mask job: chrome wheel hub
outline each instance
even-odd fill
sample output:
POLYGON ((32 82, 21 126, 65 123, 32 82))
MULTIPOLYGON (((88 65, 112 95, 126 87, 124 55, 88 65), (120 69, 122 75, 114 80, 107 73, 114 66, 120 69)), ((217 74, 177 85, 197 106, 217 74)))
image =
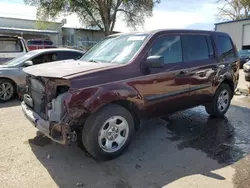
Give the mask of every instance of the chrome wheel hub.
POLYGON ((99 132, 98 139, 99 146, 106 152, 108 152, 110 153, 118 151, 125 143, 128 138, 129 131, 129 127, 127 122, 123 117, 119 116, 114 116, 105 121, 105 122, 102 126, 99 132))
POLYGON ((8 100, 12 97, 14 90, 14 89, 11 83, 5 82, 1 84, 0 87, 0 99, 4 101, 8 100))
POLYGON ((223 90, 220 94, 218 98, 217 105, 218 105, 218 109, 220 112, 224 112, 227 108, 229 104, 230 101, 229 96, 229 92, 227 90, 223 90))
POLYGON ((119 128, 115 126, 113 126, 110 128, 109 129, 107 132, 107 139, 112 141, 113 140, 114 140, 118 137, 119 133, 119 128))

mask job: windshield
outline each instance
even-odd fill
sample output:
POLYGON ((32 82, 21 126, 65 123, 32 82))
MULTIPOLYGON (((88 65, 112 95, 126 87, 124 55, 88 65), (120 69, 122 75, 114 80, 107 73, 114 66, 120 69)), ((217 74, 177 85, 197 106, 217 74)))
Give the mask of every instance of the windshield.
POLYGON ((240 50, 239 53, 240 56, 250 56, 250 50, 240 50))
POLYGON ((144 35, 137 35, 133 34, 135 35, 123 35, 111 37, 109 37, 100 42, 88 51, 80 60, 87 61, 106 63, 110 63, 123 64, 129 62, 138 51, 146 39, 148 35, 142 34, 144 35))
POLYGON ((31 51, 19 57, 13 59, 5 63, 4 65, 9 66, 15 66, 20 64, 24 62, 25 61, 29 60, 30 58, 36 54, 38 53, 35 51, 31 51))

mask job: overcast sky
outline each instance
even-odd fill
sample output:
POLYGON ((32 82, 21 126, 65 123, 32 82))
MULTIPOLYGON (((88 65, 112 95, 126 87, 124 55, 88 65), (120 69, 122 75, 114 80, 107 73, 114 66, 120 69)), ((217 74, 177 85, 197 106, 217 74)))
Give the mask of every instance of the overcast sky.
MULTIPOLYGON (((170 28, 180 28, 203 29, 208 29, 210 30, 214 29, 214 23, 217 22, 216 17, 217 9, 218 5, 214 3, 217 0, 161 0, 162 2, 154 8, 153 17, 146 19, 144 26, 144 28, 139 28, 139 30, 148 30, 170 28)), ((13 17, 31 19, 36 19, 36 8, 30 6, 24 5, 23 0, 0 0, 0 16, 9 17, 13 17)), ((79 27, 83 26, 79 24, 78 19, 76 15, 72 15, 67 18, 67 24, 64 26, 73 27, 79 27)), ((120 19, 116 24, 115 30, 124 32, 132 29, 127 28, 125 22, 124 24, 120 19)))

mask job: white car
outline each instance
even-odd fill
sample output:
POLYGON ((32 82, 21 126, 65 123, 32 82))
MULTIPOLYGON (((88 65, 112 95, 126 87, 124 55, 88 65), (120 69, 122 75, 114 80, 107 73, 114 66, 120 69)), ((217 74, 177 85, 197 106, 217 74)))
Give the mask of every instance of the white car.
POLYGON ((16 36, 12 36, 0 35, 0 64, 6 63, 7 62, 13 59, 21 56, 27 53, 28 51, 28 49, 25 42, 23 38, 16 36))

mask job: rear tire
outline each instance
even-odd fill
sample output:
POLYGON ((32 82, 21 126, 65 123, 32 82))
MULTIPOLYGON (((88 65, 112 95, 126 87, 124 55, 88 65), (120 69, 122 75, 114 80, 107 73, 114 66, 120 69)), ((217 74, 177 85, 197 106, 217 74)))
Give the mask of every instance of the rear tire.
POLYGON ((15 85, 11 80, 5 79, 0 79, 0 103, 6 102, 12 100, 15 94, 16 88, 15 90, 15 85))
POLYGON ((205 106, 205 108, 208 114, 213 117, 223 117, 226 112, 227 112, 230 105, 233 94, 233 93, 229 85, 224 83, 220 85, 215 94, 213 100, 209 105, 205 106))
POLYGON ((113 104, 111 104, 94 113, 96 114, 91 114, 87 119, 82 130, 82 143, 89 154, 93 157, 98 160, 109 160, 120 156, 123 152, 128 146, 131 140, 134 133, 134 121, 132 115, 126 109, 121 106, 113 104))

